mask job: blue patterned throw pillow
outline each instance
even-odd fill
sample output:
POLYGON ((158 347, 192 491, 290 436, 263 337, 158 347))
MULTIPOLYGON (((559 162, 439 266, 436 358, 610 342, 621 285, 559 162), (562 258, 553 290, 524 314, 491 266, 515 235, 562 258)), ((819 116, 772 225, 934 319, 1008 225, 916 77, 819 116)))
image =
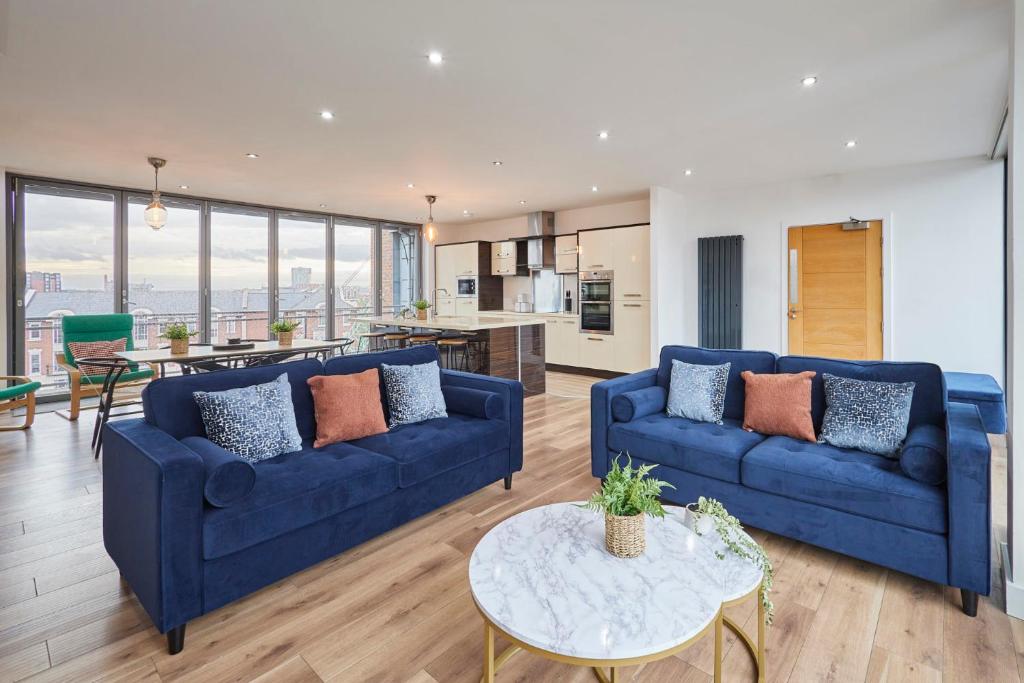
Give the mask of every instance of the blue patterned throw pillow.
POLYGON ((446 406, 440 383, 440 371, 436 360, 428 363, 415 365, 382 365, 382 370, 390 415, 389 428, 404 424, 410 424, 430 419, 447 417, 446 406))
POLYGON ((719 365, 695 365, 673 359, 672 364, 667 409, 667 415, 682 417, 697 421, 722 424, 727 384, 731 363, 719 365))
POLYGON ((827 443, 840 448, 850 448, 897 459, 907 432, 915 382, 893 383, 851 379, 822 373, 827 408, 825 413, 818 443, 827 443))
POLYGON ((297 428, 287 374, 282 373, 276 380, 263 384, 215 392, 193 391, 193 397, 199 407, 208 440, 252 463, 286 453, 301 450, 302 444, 297 428))

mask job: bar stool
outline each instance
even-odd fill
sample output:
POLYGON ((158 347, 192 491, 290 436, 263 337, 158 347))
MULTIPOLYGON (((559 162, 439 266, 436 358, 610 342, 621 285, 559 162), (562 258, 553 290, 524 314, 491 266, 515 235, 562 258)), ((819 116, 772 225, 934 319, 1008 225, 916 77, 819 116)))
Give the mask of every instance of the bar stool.
POLYGON ((435 344, 438 340, 438 334, 430 331, 422 331, 411 333, 406 343, 408 346, 425 345, 430 345, 435 344))
POLYGON ((367 341, 366 348, 366 352, 374 352, 383 350, 384 346, 384 338, 385 332, 380 330, 360 334, 359 348, 361 348, 363 340, 367 341))
POLYGON ((402 331, 389 332, 384 333, 384 341, 385 349, 403 348, 411 336, 408 332, 402 331))
POLYGON ((468 340, 468 348, 470 368, 470 372, 485 374, 484 361, 487 357, 489 345, 489 339, 478 337, 476 333, 465 333, 469 336, 468 340))
POLYGON ((443 366, 447 369, 452 369, 469 371, 468 360, 468 341, 465 337, 459 336, 457 337, 442 337, 437 340, 437 346, 442 355, 443 366))

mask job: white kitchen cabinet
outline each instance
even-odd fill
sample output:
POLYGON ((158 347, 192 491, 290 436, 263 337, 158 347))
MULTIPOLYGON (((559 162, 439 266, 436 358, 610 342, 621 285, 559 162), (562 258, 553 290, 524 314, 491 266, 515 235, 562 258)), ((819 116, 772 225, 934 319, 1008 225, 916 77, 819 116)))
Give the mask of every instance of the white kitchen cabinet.
POLYGON ((573 366, 580 366, 579 353, 580 335, 578 329, 578 318, 572 317, 559 316, 547 319, 545 345, 546 362, 562 365, 573 366))
POLYGON ((456 315, 475 315, 478 311, 478 297, 457 297, 455 300, 456 315))
POLYGON ((578 272, 578 248, 577 237, 574 233, 569 235, 560 235, 555 238, 555 272, 558 274, 570 274, 578 272))
POLYGON ((607 270, 616 270, 615 261, 615 248, 613 230, 604 229, 579 232, 579 247, 578 262, 580 271, 607 270))
POLYGON ((615 301, 613 319, 614 335, 615 339, 613 364, 606 368, 601 368, 627 373, 632 373, 651 368, 650 333, 650 302, 638 300, 615 301))
POLYGON ((434 315, 443 316, 452 316, 456 314, 455 297, 449 296, 441 296, 436 298, 434 305, 434 315))
POLYGON ((613 297, 617 300, 650 300, 650 235, 649 226, 634 226, 599 232, 610 233, 614 256, 614 282, 613 297))
POLYGON ((560 331, 559 327, 560 321, 556 318, 547 318, 545 322, 545 359, 546 363, 565 364, 564 355, 560 338, 560 331))
POLYGON ((492 258, 510 258, 514 259, 516 255, 516 241, 504 241, 492 243, 492 258))
POLYGON ((456 277, 461 276, 479 276, 479 242, 470 242, 446 247, 453 250, 455 262, 456 277))
POLYGON ((492 265, 491 274, 499 276, 514 275, 516 271, 515 256, 494 258, 492 250, 492 265))
POLYGON ((453 297, 457 292, 457 272, 456 253, 453 246, 446 246, 442 245, 435 247, 435 297, 449 296, 453 297))
POLYGON ((619 340, 613 335, 579 334, 579 367, 607 370, 615 368, 615 349, 619 340))

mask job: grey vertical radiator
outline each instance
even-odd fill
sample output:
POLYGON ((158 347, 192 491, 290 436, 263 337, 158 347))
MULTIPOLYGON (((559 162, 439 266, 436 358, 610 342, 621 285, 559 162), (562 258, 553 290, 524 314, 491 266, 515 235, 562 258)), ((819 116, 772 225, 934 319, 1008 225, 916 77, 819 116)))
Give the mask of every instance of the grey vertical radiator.
POLYGON ((698 238, 699 321, 699 342, 701 347, 724 349, 738 349, 742 347, 742 252, 743 236, 731 236, 698 238))

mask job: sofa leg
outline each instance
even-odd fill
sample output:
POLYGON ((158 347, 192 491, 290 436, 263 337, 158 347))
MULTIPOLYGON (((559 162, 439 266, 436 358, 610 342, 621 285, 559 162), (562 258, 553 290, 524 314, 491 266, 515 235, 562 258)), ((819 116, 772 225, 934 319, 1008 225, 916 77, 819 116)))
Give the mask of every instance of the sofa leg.
POLYGON ((512 487, 512 475, 510 474, 504 478, 504 488, 509 491, 512 487))
POLYGON ((168 646, 168 653, 171 655, 175 655, 181 652, 184 646, 185 632, 186 625, 183 624, 170 630, 166 633, 168 646))
POLYGON ((978 595, 976 592, 965 589, 961 589, 962 607, 963 611, 967 616, 976 617, 978 606, 978 595))

